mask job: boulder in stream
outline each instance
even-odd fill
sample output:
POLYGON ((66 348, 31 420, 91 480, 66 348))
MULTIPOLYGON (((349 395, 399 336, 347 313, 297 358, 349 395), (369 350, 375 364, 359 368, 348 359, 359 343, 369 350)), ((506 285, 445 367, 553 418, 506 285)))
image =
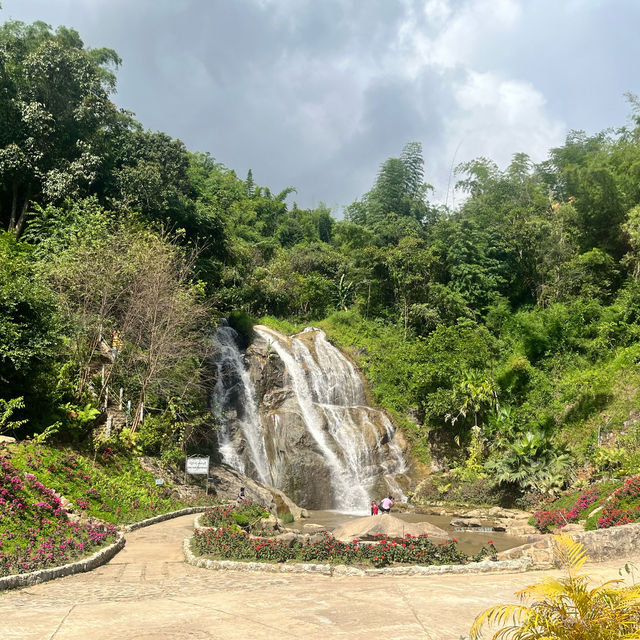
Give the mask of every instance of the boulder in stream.
POLYGON ((446 531, 428 522, 409 523, 388 514, 383 514, 353 519, 343 524, 332 532, 333 537, 344 542, 349 542, 355 540, 375 540, 377 536, 381 535, 391 538, 403 538, 408 534, 415 536, 427 534, 435 538, 450 538, 446 531))

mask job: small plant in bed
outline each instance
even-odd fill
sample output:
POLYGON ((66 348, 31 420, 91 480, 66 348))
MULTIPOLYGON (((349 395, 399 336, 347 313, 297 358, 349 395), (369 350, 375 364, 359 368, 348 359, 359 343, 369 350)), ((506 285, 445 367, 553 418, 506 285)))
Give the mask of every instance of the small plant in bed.
POLYGON ((234 525, 248 531, 260 520, 269 517, 271 513, 264 507, 249 500, 238 505, 233 505, 227 504, 219 505, 207 510, 202 517, 201 522, 205 527, 228 527, 234 525))

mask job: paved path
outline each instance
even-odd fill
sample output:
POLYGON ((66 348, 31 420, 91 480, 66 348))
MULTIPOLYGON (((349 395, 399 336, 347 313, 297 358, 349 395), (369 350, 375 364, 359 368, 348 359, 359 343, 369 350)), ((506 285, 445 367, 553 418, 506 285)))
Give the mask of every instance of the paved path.
MULTIPOLYGON (((183 561, 181 541, 191 534, 194 516, 185 516, 128 534, 126 547, 110 563, 94 571, 15 591, 0 593, 0 639, 7 640, 253 640, 283 638, 406 640, 427 639, 457 640, 465 636, 476 614, 492 604, 514 600, 513 592, 541 578, 540 574, 451 575, 420 577, 335 577, 304 575, 286 575, 211 571, 192 567, 183 561)), ((600 577, 616 577, 622 561, 591 565, 590 572, 600 577)), ((640 550, 635 562, 640 566, 640 550)))

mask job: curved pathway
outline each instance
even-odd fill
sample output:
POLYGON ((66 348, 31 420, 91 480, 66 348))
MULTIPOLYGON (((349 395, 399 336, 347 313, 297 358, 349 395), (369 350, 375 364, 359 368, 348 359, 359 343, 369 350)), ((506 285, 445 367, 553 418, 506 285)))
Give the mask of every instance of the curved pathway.
MULTIPOLYGON (((491 605, 514 600, 515 591, 542 578, 541 573, 425 576, 415 577, 340 577, 207 571, 184 563, 181 542, 192 533, 194 515, 185 516, 127 534, 127 546, 108 564, 92 572, 72 576, 15 591, 0 593, 0 639, 11 640, 221 640, 292 638, 404 640, 429 639, 456 640, 465 636, 476 614, 491 605)), ((616 578, 623 560, 591 565, 588 569, 597 578, 616 578)), ((640 565, 640 554, 633 560, 640 565)))

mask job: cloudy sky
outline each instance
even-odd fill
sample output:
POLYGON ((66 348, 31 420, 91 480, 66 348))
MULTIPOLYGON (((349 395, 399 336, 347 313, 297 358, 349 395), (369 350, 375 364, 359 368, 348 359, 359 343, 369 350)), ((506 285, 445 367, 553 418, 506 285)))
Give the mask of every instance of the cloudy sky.
POLYGON ((206 151, 244 177, 250 167, 257 182, 276 191, 292 185, 298 189, 295 200, 304 207, 324 202, 339 211, 370 188, 380 164, 389 156, 398 156, 407 141, 423 143, 427 180, 436 186, 434 200, 453 202, 448 188, 451 165, 484 155, 504 166, 515 152, 524 151, 539 161, 574 128, 591 132, 626 123, 630 111, 622 93, 639 93, 640 0, 2 0, 0 18, 63 24, 76 28, 88 46, 114 48, 122 58, 116 103, 135 112, 144 126, 182 139, 190 150, 206 151))

